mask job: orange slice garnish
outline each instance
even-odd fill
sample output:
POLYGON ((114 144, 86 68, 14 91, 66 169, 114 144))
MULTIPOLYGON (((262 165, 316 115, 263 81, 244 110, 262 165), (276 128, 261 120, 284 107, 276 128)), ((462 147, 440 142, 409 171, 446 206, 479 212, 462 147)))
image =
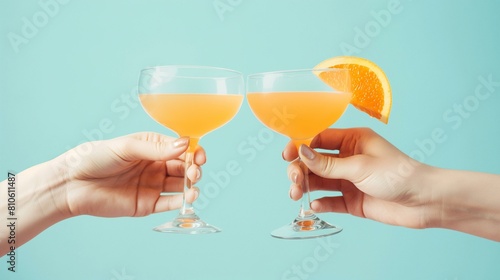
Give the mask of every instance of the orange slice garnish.
MULTIPOLYGON (((351 104, 358 109, 379 120, 387 124, 391 108, 392 100, 391 88, 388 80, 382 69, 374 63, 366 59, 357 57, 347 56, 340 56, 325 60, 318 64, 314 69, 339 68, 348 69, 350 74, 350 87, 352 94, 351 104)), ((333 87, 336 87, 335 77, 328 77, 327 72, 323 72, 318 75, 323 81, 333 87)))

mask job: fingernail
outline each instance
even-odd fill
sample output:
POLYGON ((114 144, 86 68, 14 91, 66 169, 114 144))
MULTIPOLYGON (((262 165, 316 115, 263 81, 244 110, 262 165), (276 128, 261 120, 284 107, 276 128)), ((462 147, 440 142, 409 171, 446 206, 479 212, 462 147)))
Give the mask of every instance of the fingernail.
POLYGON ((319 202, 315 200, 311 202, 310 205, 311 209, 316 212, 321 212, 321 206, 319 202))
POLYGON ((304 155, 307 159, 312 160, 315 158, 315 153, 312 149, 307 146, 303 144, 300 147, 300 151, 302 155, 304 155))
POLYGON ((297 183, 298 175, 298 173, 294 172, 293 172, 291 176, 292 181, 293 183, 297 183))
POLYGON ((199 189, 197 187, 193 187, 194 189, 194 200, 193 201, 197 199, 199 195, 199 189))
POLYGON ((197 187, 193 186, 192 186, 190 190, 188 192, 186 197, 186 201, 190 203, 193 203, 199 196, 199 189, 197 187))
POLYGON ((196 172, 196 180, 198 181, 201 177, 201 173, 200 169, 197 169, 196 172))
POLYGON ((296 184, 292 184, 289 191, 289 195, 291 199, 295 201, 301 198, 302 196, 299 189, 301 187, 296 184))
POLYGON ((189 138, 185 137, 182 137, 178 139, 173 142, 174 149, 175 148, 177 148, 187 146, 189 142, 189 138))

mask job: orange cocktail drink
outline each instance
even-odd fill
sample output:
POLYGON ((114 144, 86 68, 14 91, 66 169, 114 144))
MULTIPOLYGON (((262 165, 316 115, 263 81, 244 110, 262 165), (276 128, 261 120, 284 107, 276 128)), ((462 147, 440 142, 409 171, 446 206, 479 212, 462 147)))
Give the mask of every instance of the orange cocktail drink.
POLYGON ((341 92, 335 93, 318 91, 302 92, 251 92, 247 93, 247 98, 253 112, 261 122, 271 129, 292 139, 298 147, 301 144, 309 145, 313 137, 330 126, 338 120, 345 110, 350 102, 351 96, 350 92, 341 92))
POLYGON ((140 94, 139 97, 142 105, 148 114, 154 119, 161 124, 177 133, 180 137, 186 136, 191 138, 190 145, 190 150, 195 149, 198 142, 201 137, 209 132, 214 130, 231 120, 238 111, 243 99, 243 95, 229 94, 207 94, 186 93, 182 94, 140 94))

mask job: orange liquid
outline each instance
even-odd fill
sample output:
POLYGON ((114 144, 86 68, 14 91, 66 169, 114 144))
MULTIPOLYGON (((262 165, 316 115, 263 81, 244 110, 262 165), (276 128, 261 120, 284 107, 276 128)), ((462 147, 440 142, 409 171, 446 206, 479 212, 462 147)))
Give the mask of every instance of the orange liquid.
POLYGON ((176 132, 180 136, 188 136, 196 141, 190 141, 194 144, 204 135, 228 122, 235 116, 238 111, 243 99, 243 95, 230 94, 196 94, 140 94, 139 97, 142 105, 148 114, 154 119, 161 124, 176 132))
POLYGON ((289 137, 299 145, 303 143, 308 145, 314 136, 326 129, 338 120, 347 107, 351 99, 351 93, 311 92, 274 92, 270 93, 248 93, 247 96, 250 107, 259 120, 272 130, 285 135, 289 137))

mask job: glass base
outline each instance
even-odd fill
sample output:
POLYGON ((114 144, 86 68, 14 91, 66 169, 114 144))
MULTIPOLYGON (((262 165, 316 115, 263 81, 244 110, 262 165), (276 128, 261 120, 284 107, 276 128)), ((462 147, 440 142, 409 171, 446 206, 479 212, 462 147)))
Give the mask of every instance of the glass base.
POLYGON ((169 233, 190 234, 199 234, 216 233, 222 231, 218 228, 208 224, 202 220, 195 214, 186 214, 177 216, 173 221, 163 224, 152 229, 159 232, 169 233))
POLYGON ((305 217, 298 217, 290 224, 279 228, 271 232, 271 235, 276 238, 287 239, 302 239, 315 238, 327 236, 335 234, 341 232, 342 228, 332 225, 318 218, 316 215, 312 214, 305 217))

